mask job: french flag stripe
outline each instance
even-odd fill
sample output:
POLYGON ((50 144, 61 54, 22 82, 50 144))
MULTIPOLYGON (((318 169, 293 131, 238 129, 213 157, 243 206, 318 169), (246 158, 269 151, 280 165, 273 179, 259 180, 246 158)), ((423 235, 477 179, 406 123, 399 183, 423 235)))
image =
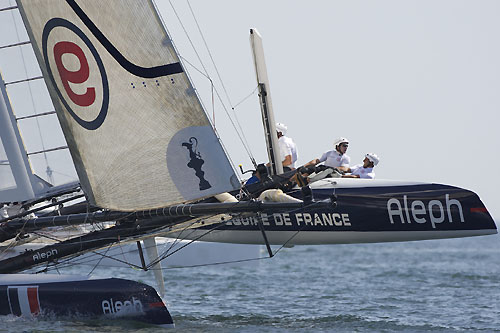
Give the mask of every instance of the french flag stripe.
POLYGON ((28 299, 27 291, 28 287, 26 286, 19 286, 18 289, 18 297, 20 309, 23 316, 31 316, 31 312, 28 299))
POLYGON ((38 293, 38 286, 17 286, 8 288, 9 296, 9 300, 11 308, 12 313, 18 316, 29 316, 36 315, 40 313, 40 307, 38 293))
POLYGON ((19 302, 18 297, 18 288, 16 287, 8 287, 8 294, 9 302, 11 310, 11 313, 17 316, 21 316, 21 311, 19 302))
POLYGON ((38 287, 28 287, 27 290, 28 299, 30 310, 31 313, 35 315, 39 314, 40 310, 40 306, 38 296, 38 287))

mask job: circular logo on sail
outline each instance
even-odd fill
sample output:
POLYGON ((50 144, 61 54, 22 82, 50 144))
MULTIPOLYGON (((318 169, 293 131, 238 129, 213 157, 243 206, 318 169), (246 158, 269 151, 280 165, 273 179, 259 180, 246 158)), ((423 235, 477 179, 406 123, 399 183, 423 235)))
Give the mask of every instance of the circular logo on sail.
POLYGON ((100 127, 106 118, 109 104, 109 87, 107 77, 103 63, 96 49, 85 34, 74 24, 62 18, 53 18, 46 23, 42 35, 42 50, 49 77, 62 103, 73 118, 83 127, 89 130, 94 130, 100 127))

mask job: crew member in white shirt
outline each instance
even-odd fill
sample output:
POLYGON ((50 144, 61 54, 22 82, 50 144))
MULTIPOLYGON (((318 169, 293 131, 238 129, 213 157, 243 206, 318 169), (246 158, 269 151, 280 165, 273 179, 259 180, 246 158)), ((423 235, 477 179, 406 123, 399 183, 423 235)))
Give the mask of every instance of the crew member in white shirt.
POLYGON ((0 207, 0 219, 8 218, 9 217, 7 211, 7 206, 3 204, 0 205, 3 207, 0 207))
POLYGON ((295 169, 295 164, 297 160, 298 156, 297 148, 295 144, 291 138, 286 136, 287 130, 287 126, 281 123, 277 123, 276 128, 278 139, 278 143, 280 151, 282 163, 284 171, 288 171, 294 169, 295 169))
POLYGON ((321 157, 310 161, 304 166, 316 165, 323 162, 325 166, 333 168, 346 172, 349 168, 350 161, 350 157, 346 153, 349 144, 348 139, 342 137, 334 140, 334 150, 328 151, 324 153, 321 157))
POLYGON ((363 163, 352 167, 346 172, 350 172, 350 174, 341 176, 344 178, 353 178, 372 179, 376 178, 373 169, 379 162, 380 160, 376 154, 372 153, 367 153, 364 158, 363 163))

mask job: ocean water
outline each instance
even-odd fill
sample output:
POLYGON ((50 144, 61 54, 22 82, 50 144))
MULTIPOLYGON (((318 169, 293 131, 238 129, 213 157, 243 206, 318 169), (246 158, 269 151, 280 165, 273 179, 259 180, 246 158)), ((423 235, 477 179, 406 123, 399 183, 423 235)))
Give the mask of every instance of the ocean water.
MULTIPOLYGON (((500 331, 500 237, 496 235, 459 239, 396 243, 315 246, 300 246, 282 249, 273 259, 264 259, 245 265, 227 265, 165 270, 167 307, 174 319, 177 331, 200 332, 355 332, 500 331)), ((65 319, 28 319, 0 316, 0 332, 167 332, 172 330, 132 322, 120 321, 65 319)), ((154 278, 148 273, 125 268, 96 269, 95 274, 104 277, 114 276, 138 280, 154 286, 154 278)), ((67 273, 79 273, 76 267, 67 273)), ((267 256, 263 250, 261 256, 267 256)))

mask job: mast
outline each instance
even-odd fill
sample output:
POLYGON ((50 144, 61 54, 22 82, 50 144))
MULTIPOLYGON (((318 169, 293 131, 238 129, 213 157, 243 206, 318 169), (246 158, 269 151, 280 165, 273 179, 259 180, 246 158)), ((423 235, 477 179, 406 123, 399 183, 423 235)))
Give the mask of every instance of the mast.
POLYGON ((26 152, 24 148, 12 110, 2 75, 0 74, 0 149, 3 147, 4 152, 0 151, 0 168, 4 169, 8 168, 11 170, 0 170, 0 176, 6 176, 7 179, 1 178, 2 183, 7 182, 0 186, 0 202, 7 202, 24 201, 35 198, 35 196, 30 177, 31 171, 26 152), (7 161, 1 160, 5 153, 7 161), (14 184, 9 184, 9 179, 14 184))
POLYGON ((250 29, 250 40, 256 73, 256 76, 258 85, 263 124, 265 133, 267 147, 271 170, 271 175, 282 174, 283 172, 283 167, 281 161, 277 135, 276 134, 275 122, 271 99, 270 92, 270 88, 264 56, 262 38, 256 29, 250 29))

